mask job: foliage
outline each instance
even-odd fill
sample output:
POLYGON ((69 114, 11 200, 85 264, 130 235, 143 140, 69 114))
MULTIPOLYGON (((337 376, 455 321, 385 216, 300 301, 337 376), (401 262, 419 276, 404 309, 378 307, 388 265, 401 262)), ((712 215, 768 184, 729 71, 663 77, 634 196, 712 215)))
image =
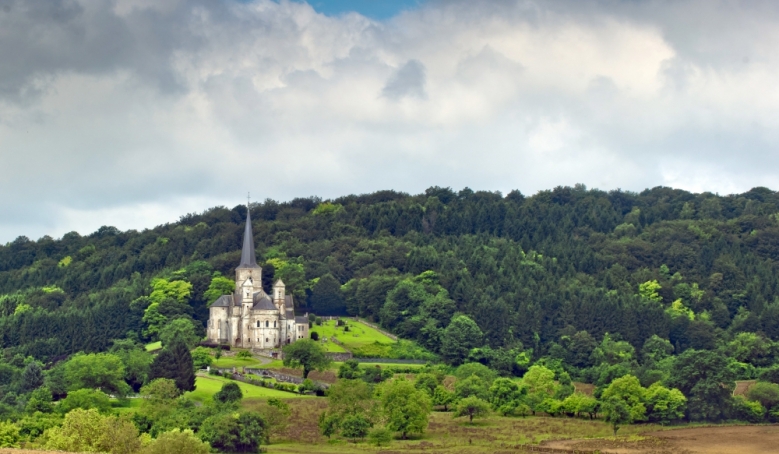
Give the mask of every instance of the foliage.
POLYGON ((109 397, 104 393, 98 390, 90 389, 81 389, 70 392, 66 398, 59 402, 56 407, 58 412, 65 414, 70 412, 74 409, 78 408, 86 410, 95 409, 101 413, 107 413, 111 412, 111 405, 109 397))
POLYGON ((356 441, 358 439, 362 439, 367 436, 372 425, 371 421, 363 414, 347 415, 340 423, 341 435, 346 438, 356 441))
POLYGON ((444 407, 444 411, 448 411, 448 407, 456 401, 456 397, 454 393, 443 386, 440 385, 436 387, 432 396, 432 401, 433 405, 442 406, 444 407))
POLYGON ((303 377, 307 378, 309 373, 313 370, 323 370, 329 366, 332 361, 327 357, 323 349, 315 342, 309 339, 302 339, 287 345, 283 349, 284 365, 295 368, 303 367, 303 377))
POLYGON ((220 296, 232 294, 235 290, 235 282, 231 279, 224 277, 220 273, 214 275, 207 289, 204 293, 204 297, 208 305, 216 301, 220 296))
POLYGON ((75 452, 87 451, 94 452, 108 452, 114 454, 128 454, 136 452, 141 448, 141 442, 138 436, 138 431, 133 423, 126 419, 110 416, 102 416, 94 409, 85 410, 79 408, 67 413, 61 427, 53 427, 46 430, 42 436, 45 448, 50 449, 75 452))
POLYGON ((219 392, 215 393, 213 397, 214 401, 218 402, 222 404, 230 404, 239 402, 243 398, 243 394, 239 386, 236 383, 230 382, 224 384, 219 392))
POLYGON ((185 344, 176 339, 162 350, 154 359, 151 365, 149 379, 166 378, 174 380, 179 390, 183 392, 195 390, 195 377, 193 360, 189 350, 185 344))
POLYGON ((412 383, 404 379, 395 379, 382 384, 379 391, 382 411, 388 429, 401 433, 401 437, 406 440, 408 433, 423 433, 427 427, 431 406, 430 400, 425 393, 414 388, 412 383))
POLYGON ((649 422, 658 422, 662 424, 666 424, 683 418, 685 413, 687 398, 677 389, 670 389, 663 386, 658 383, 655 383, 646 390, 645 399, 647 410, 647 414, 649 422))
POLYGON ((70 358, 65 365, 65 373, 70 389, 75 390, 85 388, 100 389, 108 393, 123 395, 127 394, 131 388, 124 382, 125 371, 123 363, 118 356, 107 353, 87 354, 79 353, 70 358))
POLYGON ((197 345, 200 339, 196 332, 195 327, 192 321, 186 318, 177 318, 164 325, 159 331, 159 338, 162 342, 163 347, 170 345, 175 341, 183 342, 188 348, 192 349, 197 345))
POLYGON ((212 365, 214 361, 214 358, 211 354, 209 349, 205 347, 196 347, 191 353, 193 365, 196 370, 205 369, 212 365))
POLYGON ((268 439, 267 426, 263 418, 257 412, 241 412, 236 415, 231 413, 221 413, 207 418, 203 423, 200 429, 199 435, 202 440, 207 442, 214 448, 222 451, 239 453, 243 452, 252 453, 257 452, 261 444, 268 439))
POLYGON ((614 399, 608 400, 602 403, 602 407, 605 414, 605 419, 612 427, 614 435, 615 437, 619 429, 622 425, 629 424, 633 422, 631 409, 625 401, 621 399, 616 398, 614 399))
POLYGON ((455 394, 458 399, 463 399, 469 397, 477 397, 485 401, 488 397, 488 390, 487 385, 484 380, 476 375, 472 375, 464 380, 458 380, 455 384, 455 394))
POLYGON ((9 421, 0 421, 0 448, 19 448, 20 446, 21 437, 19 427, 9 421))
POLYGON ((758 382, 749 389, 746 395, 749 400, 758 402, 769 412, 778 407, 779 407, 779 384, 762 382, 758 382))
POLYGON ((141 454, 206 454, 212 451, 209 444, 198 439, 190 429, 181 430, 179 429, 172 429, 172 430, 161 434, 141 450, 141 454))
POLYGON ((392 439, 392 432, 384 427, 377 427, 369 432, 368 437, 372 443, 379 447, 390 443, 392 439))
POLYGON ((646 399, 646 389, 641 386, 639 381, 635 376, 627 375, 613 381, 602 393, 602 400, 613 402, 617 400, 622 401, 626 404, 630 412, 630 417, 631 421, 642 421, 646 420, 646 409, 644 402, 646 399))
POLYGON ((455 365, 460 364, 467 358, 469 351, 473 348, 481 345, 483 334, 479 327, 472 319, 465 315, 460 315, 452 318, 450 323, 443 332, 441 336, 441 353, 444 359, 450 363, 455 365))
POLYGON ((468 416, 471 424, 473 421, 474 417, 483 417, 489 414, 490 406, 487 402, 475 396, 471 396, 462 399, 458 402, 453 416, 456 417, 468 416))
POLYGON ((691 419, 698 420, 713 420, 722 419, 725 415, 724 411, 731 406, 731 395, 735 376, 729 367, 727 358, 717 353, 708 351, 698 351, 690 349, 678 356, 674 362, 667 385, 678 389, 688 400, 688 409, 691 419))

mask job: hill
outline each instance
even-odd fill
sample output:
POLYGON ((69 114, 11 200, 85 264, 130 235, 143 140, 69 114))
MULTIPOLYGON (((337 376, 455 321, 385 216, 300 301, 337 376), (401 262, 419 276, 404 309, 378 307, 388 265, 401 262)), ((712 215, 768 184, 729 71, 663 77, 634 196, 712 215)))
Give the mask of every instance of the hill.
MULTIPOLYGON (((769 339, 779 339, 779 268, 779 193, 759 187, 742 194, 722 196, 657 187, 639 193, 591 190, 580 186, 556 188, 527 197, 515 190, 507 194, 433 187, 418 196, 389 191, 324 201, 314 197, 282 203, 270 200, 252 206, 253 229, 266 285, 280 277, 295 296, 299 311, 328 315, 350 314, 369 319, 457 364, 467 354, 498 369, 512 368, 518 353, 555 358, 576 367, 587 367, 591 353, 606 333, 639 349, 654 335, 667 339, 678 353, 689 348, 713 349, 742 332, 762 333, 769 339), (455 321, 471 333, 464 343, 452 344, 455 321)), ((215 278, 232 275, 238 259, 245 206, 219 207, 181 217, 181 221, 138 232, 105 227, 85 237, 73 231, 59 239, 44 237, 35 242, 22 236, 0 248, 0 347, 42 358, 107 348, 113 338, 131 337, 149 341, 153 336, 153 322, 146 312, 156 297, 161 302, 159 315, 168 319, 185 315, 204 324, 215 278), (180 293, 152 294, 152 281, 179 284, 180 293)), ((756 362, 773 360, 773 352, 756 362)))

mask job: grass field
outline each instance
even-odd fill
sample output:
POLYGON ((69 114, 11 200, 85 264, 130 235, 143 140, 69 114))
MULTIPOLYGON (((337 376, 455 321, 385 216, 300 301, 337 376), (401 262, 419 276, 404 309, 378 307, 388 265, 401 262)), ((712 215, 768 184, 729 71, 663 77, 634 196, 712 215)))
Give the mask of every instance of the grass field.
MULTIPOLYGON (((431 416, 427 432, 423 436, 410 440, 393 440, 390 446, 382 448, 382 452, 420 453, 424 452, 465 453, 515 452, 514 447, 518 445, 535 444, 549 440, 603 438, 612 435, 611 426, 603 422, 584 419, 540 417, 503 417, 494 415, 469 425, 464 418, 452 419, 452 413, 434 412, 431 416)), ((335 453, 344 454, 366 452, 377 452, 377 448, 365 442, 354 444, 339 440, 330 442, 317 431, 317 416, 327 408, 327 400, 321 397, 304 400, 289 401, 292 411, 290 427, 281 439, 266 447, 269 453, 335 453)), ((658 425, 643 424, 626 426, 619 430, 621 435, 635 438, 641 432, 662 430, 658 425)))
POLYGON ((146 351, 153 351, 158 350, 162 348, 161 343, 161 341, 157 341, 146 345, 145 346, 146 351))
POLYGON ((271 397, 287 399, 296 398, 306 398, 309 396, 300 395, 282 391, 256 386, 241 382, 231 380, 221 377, 208 375, 210 376, 196 376, 196 390, 191 392, 185 393, 185 396, 189 397, 196 401, 203 402, 210 398, 221 389, 224 384, 232 382, 238 384, 242 391, 244 398, 266 398, 271 397))
POLYGON ((262 364, 261 361, 254 357, 250 358, 238 358, 235 356, 223 356, 218 360, 214 360, 211 367, 219 368, 246 367, 258 367, 262 364))
POLYGON ((321 338, 325 337, 329 339, 334 336, 349 350, 366 346, 377 342, 389 345, 395 343, 395 341, 378 331, 360 322, 348 319, 347 324, 349 331, 344 331, 344 326, 338 327, 335 320, 323 322, 321 326, 315 325, 311 328, 311 332, 317 332, 321 338))

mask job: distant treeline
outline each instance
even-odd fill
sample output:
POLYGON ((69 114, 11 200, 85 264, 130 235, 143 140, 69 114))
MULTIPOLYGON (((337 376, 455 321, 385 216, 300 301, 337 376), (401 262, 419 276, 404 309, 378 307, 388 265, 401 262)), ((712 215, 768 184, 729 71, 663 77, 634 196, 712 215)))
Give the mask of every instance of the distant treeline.
MULTIPOLYGON (((470 356, 500 370, 501 361, 511 367, 520 351, 536 359, 549 354, 573 367, 590 367, 590 354, 560 358, 559 345, 571 352, 570 340, 577 335, 591 352, 607 333, 640 349, 653 334, 670 341, 677 355, 688 348, 711 350, 731 341, 740 332, 750 332, 779 341, 779 213, 779 194, 762 187, 737 195, 696 194, 663 187, 637 192, 589 190, 580 185, 540 192, 532 196, 434 187, 417 196, 388 191, 324 201, 313 196, 282 203, 270 200, 251 206, 258 257, 262 263, 266 288, 279 276, 296 299, 297 310, 326 315, 351 314, 370 319, 456 364, 470 356), (451 350, 454 320, 462 326, 471 319, 477 325, 461 351, 451 350)), ((0 248, 0 347, 44 358, 76 352, 105 350, 113 339, 126 336, 145 341, 155 336, 148 308, 157 301, 161 318, 189 317, 204 324, 219 276, 231 279, 239 258, 245 206, 219 207, 181 217, 181 221, 138 232, 105 227, 86 237, 72 231, 57 240, 47 237, 34 241, 22 236, 0 248), (153 278, 191 283, 187 294, 163 297, 151 295, 153 278)))

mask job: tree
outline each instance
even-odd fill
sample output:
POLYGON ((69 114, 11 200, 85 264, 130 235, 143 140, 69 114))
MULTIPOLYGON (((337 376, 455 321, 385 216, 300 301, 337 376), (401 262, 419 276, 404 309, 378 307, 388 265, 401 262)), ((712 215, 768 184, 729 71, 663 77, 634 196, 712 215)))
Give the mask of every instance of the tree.
POLYGON ((463 364, 456 368, 452 375, 459 379, 465 379, 475 375, 482 379, 487 386, 491 385, 497 376, 496 372, 483 364, 471 362, 463 364))
POLYGON ((646 389, 641 386, 639 381, 635 376, 627 375, 613 381, 602 394, 602 399, 607 401, 614 400, 623 400, 630 410, 632 421, 642 421, 646 420, 646 408, 644 404, 646 397, 646 389))
POLYGON ((441 337, 441 354, 448 363, 455 365, 461 364, 468 356, 471 349, 475 347, 481 346, 483 334, 476 323, 469 317, 465 315, 458 315, 453 317, 450 323, 444 331, 441 337))
POLYGON ((309 300, 311 305, 311 310, 318 315, 342 315, 346 314, 346 307, 344 298, 341 289, 341 285, 335 277, 331 274, 326 274, 320 278, 312 288, 309 300))
POLYGON ((265 441, 269 443, 271 435, 279 435, 285 430, 288 425, 289 418, 291 413, 289 405, 280 399, 274 398, 268 398, 266 404, 266 405, 260 407, 258 411, 265 421, 267 428, 268 440, 265 441))
POLYGON ((758 382, 747 390, 746 396, 749 400, 758 402, 769 412, 775 409, 779 404, 779 384, 762 382, 758 382))
POLYGON ((230 383, 225 383, 219 391, 213 395, 214 401, 219 403, 226 404, 230 404, 238 402, 243 398, 243 394, 240 388, 237 383, 232 382, 228 382, 230 383))
POLYGON ((544 366, 536 365, 532 365, 522 378, 523 385, 527 387, 527 395, 525 402, 533 412, 540 411, 540 407, 544 400, 553 397, 558 386, 554 380, 554 372, 544 366))
POLYGON ((664 424, 683 418, 686 407, 687 399, 678 389, 670 389, 663 386, 658 383, 655 383, 646 390, 645 398, 647 409, 647 414, 649 421, 664 424))
POLYGON ((323 412, 319 414, 318 425, 321 433, 329 439, 333 435, 337 433, 339 429, 340 419, 337 415, 331 414, 327 412, 323 412))
POLYGON ((725 417, 724 411, 731 406, 735 376, 728 366, 728 359, 716 352, 688 349, 675 359, 667 384, 670 387, 679 389, 688 399, 688 409, 691 419, 698 420, 716 420, 725 417))
POLYGON ((192 321, 187 318, 178 318, 169 322, 160 329, 159 336, 163 347, 172 344, 176 340, 183 342, 188 348, 192 349, 198 344, 200 340, 192 321))
POLYGON ((481 378, 475 375, 473 375, 463 380, 458 380, 455 384, 455 394, 457 398, 462 399, 473 396, 477 397, 480 399, 484 400, 488 399, 488 390, 486 384, 481 378))
POLYGON ((231 279, 222 276, 221 273, 215 272, 212 278, 208 288, 204 293, 204 298, 208 306, 209 306, 218 299, 221 295, 229 295, 233 293, 235 289, 235 282, 231 279))
POLYGON ((207 442, 203 442, 194 435, 193 431, 188 429, 182 430, 177 428, 160 435, 141 450, 141 454, 207 454, 211 452, 211 447, 207 442))
POLYGON ((510 379, 506 378, 497 378, 489 389, 489 401, 493 409, 504 415, 512 414, 514 410, 524 403, 524 398, 528 392, 525 386, 520 387, 517 383, 510 379))
POLYGON ((0 421, 0 448, 19 448, 22 438, 19 431, 19 427, 9 421, 0 421))
POLYGON ((415 386, 418 389, 424 390, 428 395, 428 396, 432 397, 436 389, 439 385, 438 377, 434 374, 430 373, 421 373, 416 375, 415 386))
POLYGON ((149 378, 152 380, 159 378, 166 378, 174 380, 178 389, 183 392, 195 390, 195 377, 193 361, 191 356, 189 350, 184 343, 177 340, 175 340, 164 348, 155 358, 151 365, 150 374, 149 378))
POLYGON ((196 370, 205 369, 209 367, 213 363, 214 359, 210 353, 210 349, 203 347, 197 347, 191 353, 193 361, 193 365, 196 370))
POLYGON ((346 361, 339 367, 338 376, 339 379, 344 379, 351 380, 360 378, 362 376, 362 372, 357 361, 353 359, 350 359, 346 361))
POLYGON ((427 427, 431 406, 430 400, 425 393, 414 388, 413 384, 404 379, 396 379, 380 385, 380 399, 383 413, 387 423, 387 428, 396 432, 400 432, 403 439, 406 439, 409 433, 423 433, 427 427))
POLYGON ((342 436, 352 440, 355 443, 357 439, 361 439, 366 437, 372 425, 371 421, 365 416, 361 414, 347 415, 340 423, 341 432, 342 436))
POLYGON ((82 389, 70 392, 66 398, 59 402, 56 408, 59 413, 64 414, 68 413, 77 408, 86 410, 95 409, 101 413, 106 414, 112 411, 111 403, 109 397, 104 393, 98 390, 90 389, 82 389))
POLYGON ((26 365, 22 373, 22 386, 24 391, 31 391, 43 385, 44 383, 44 376, 42 367, 38 361, 32 361, 26 365))
POLYGON ((455 412, 453 416, 456 417, 469 416, 469 423, 473 424, 473 417, 483 417, 489 414, 490 407, 488 403, 478 397, 472 396, 460 400, 457 405, 455 412))
POLYGON ((96 409, 86 410, 78 408, 67 413, 61 427, 53 427, 45 431, 41 438, 46 449, 76 452, 109 452, 113 454, 130 454, 138 451, 141 447, 137 429, 131 421, 122 418, 101 416, 96 409))
POLYGON ((456 398, 454 393, 450 391, 443 386, 441 384, 435 388, 432 398, 433 405, 440 406, 444 406, 444 411, 448 411, 448 406, 455 402, 456 398))
POLYGON ((125 370, 121 360, 118 356, 106 353, 88 354, 79 353, 70 358, 65 365, 65 374, 71 390, 76 390, 84 388, 93 389, 99 389, 105 392, 122 396, 128 393, 131 388, 124 382, 125 370))
POLYGON ((328 388, 327 392, 328 402, 328 413, 337 416, 341 419, 349 415, 362 414, 367 414, 371 419, 374 412, 375 403, 373 399, 373 393, 369 385, 361 380, 355 380, 341 379, 328 388))
POLYGON ((43 386, 36 389, 30 393, 27 403, 25 407, 25 412, 29 414, 33 414, 36 412, 47 413, 51 413, 53 409, 52 406, 52 399, 53 397, 51 392, 47 387, 43 386))
POLYGON ((302 339, 283 347, 283 362, 285 366, 294 368, 303 367, 303 377, 307 378, 309 373, 313 370, 324 370, 331 364, 331 360, 327 356, 322 347, 317 343, 309 339, 302 339))
POLYGON ((602 402, 602 407, 605 413, 605 420, 612 425, 614 436, 616 437, 619 428, 623 425, 632 423, 631 410, 623 399, 613 399, 602 402))
POLYGON ((220 413, 206 419, 203 423, 199 432, 201 439, 208 442, 212 447, 222 451, 240 453, 257 453, 261 443, 268 438, 267 431, 267 426, 261 415, 255 412, 242 412, 237 414, 229 413, 220 413))

